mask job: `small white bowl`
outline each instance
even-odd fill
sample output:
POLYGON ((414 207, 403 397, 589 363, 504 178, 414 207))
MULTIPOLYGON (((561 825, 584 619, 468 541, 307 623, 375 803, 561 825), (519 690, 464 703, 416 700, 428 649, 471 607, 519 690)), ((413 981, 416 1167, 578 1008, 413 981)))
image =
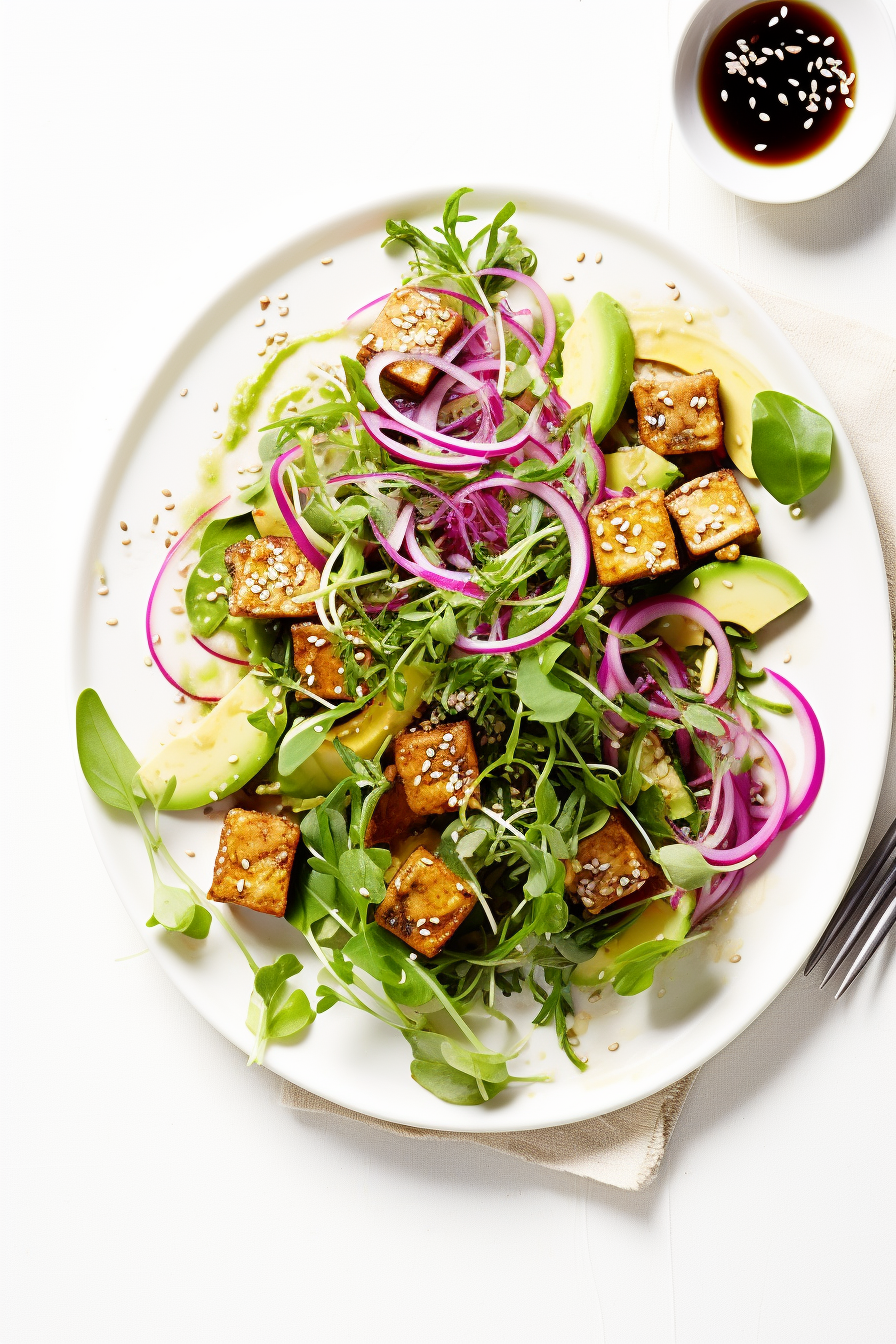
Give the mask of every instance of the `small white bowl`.
POLYGON ((711 130, 701 109, 698 92, 698 79, 704 51, 715 33, 734 14, 749 7, 740 0, 705 0, 690 20, 679 42, 674 64, 672 96, 674 119, 689 151, 698 165, 721 185, 741 197, 759 202, 780 204, 809 200, 834 190, 855 175, 876 153, 896 116, 896 34, 881 0, 825 0, 821 7, 841 28, 852 50, 859 84, 855 107, 834 139, 810 158, 790 165, 752 164, 726 148, 711 130))

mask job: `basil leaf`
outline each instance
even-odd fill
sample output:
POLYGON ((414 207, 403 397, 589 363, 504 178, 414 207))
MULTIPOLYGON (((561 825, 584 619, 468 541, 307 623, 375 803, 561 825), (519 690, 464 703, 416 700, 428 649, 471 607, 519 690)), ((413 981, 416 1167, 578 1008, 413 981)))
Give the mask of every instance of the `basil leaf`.
POLYGON ((767 391, 755 395, 752 408, 752 462, 761 484, 782 504, 793 504, 820 486, 828 476, 831 468, 833 429, 826 417, 795 398, 779 392, 767 391))
POLYGON ((184 596, 184 604, 191 629, 194 634, 204 637, 211 635, 229 616, 228 596, 231 590, 231 581, 224 559, 224 553, 229 543, 215 545, 203 552, 189 575, 184 596), (224 587, 227 593, 221 594, 217 592, 218 587, 224 587))
POLYGON ((213 519, 208 524, 203 532, 200 547, 200 555, 213 548, 224 547, 235 544, 250 537, 258 539, 259 535, 251 511, 233 517, 213 519))
POLYGON ((85 777, 92 790, 107 804, 125 811, 133 811, 135 804, 132 782, 139 768, 138 763, 113 724, 97 692, 89 687, 78 698, 76 710, 76 731, 79 760, 85 777))

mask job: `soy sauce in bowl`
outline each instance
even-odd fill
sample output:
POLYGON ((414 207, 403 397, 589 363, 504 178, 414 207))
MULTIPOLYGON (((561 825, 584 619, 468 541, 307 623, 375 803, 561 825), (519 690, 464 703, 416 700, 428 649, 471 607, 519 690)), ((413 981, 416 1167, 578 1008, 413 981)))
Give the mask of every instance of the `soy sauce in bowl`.
POLYGON ((717 138, 730 150, 753 163, 784 165, 803 161, 826 147, 839 132, 855 103, 856 77, 853 57, 843 32, 824 11, 809 3, 757 3, 739 11, 718 30, 705 51, 699 77, 699 96, 704 117, 717 138))

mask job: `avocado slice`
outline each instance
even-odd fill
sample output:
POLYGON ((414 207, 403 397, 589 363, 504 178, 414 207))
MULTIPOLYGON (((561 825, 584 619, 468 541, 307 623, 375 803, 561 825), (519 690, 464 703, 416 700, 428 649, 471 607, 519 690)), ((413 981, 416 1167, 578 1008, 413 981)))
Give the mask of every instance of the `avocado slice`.
POLYGON ((610 489, 621 493, 628 486, 637 491, 656 488, 667 490, 683 475, 669 460, 645 446, 614 452, 605 457, 607 472, 606 486, 610 489))
MULTIPOLYGON (((692 598, 708 609, 719 621, 738 625, 753 633, 806 598, 809 592, 794 574, 779 564, 760 557, 742 556, 734 562, 713 561, 692 572, 670 591, 673 595, 692 598)), ((655 623, 655 633, 673 648, 680 649, 702 642, 703 629, 686 618, 671 616, 655 623)))
POLYGON ((680 897, 677 909, 673 910, 668 900, 656 900, 647 905, 635 921, 619 935, 602 946, 589 961, 580 963, 572 973, 572 984, 586 986, 611 983, 618 970, 617 957, 643 944, 651 944, 661 939, 677 943, 684 939, 690 928, 690 918, 696 904, 693 895, 685 893, 680 897))
MULTIPOLYGON (((371 759, 388 738, 402 731, 411 723, 422 698, 422 692, 431 674, 431 669, 424 666, 414 665, 403 668, 407 686, 404 710, 396 710, 385 692, 377 696, 354 717, 340 722, 327 733, 319 748, 291 775, 280 776, 274 760, 265 772, 265 782, 279 784, 278 793, 296 799, 308 799, 327 795, 338 782, 350 773, 332 743, 337 739, 363 759, 371 759)), ((262 785, 263 792, 270 791, 262 785)))
POLYGON ((206 805, 243 787, 271 757, 287 720, 286 712, 274 713, 276 703, 260 680, 250 672, 189 733, 174 739, 140 768, 138 774, 149 799, 161 797, 170 778, 176 776, 175 792, 164 810, 186 810, 206 805), (273 722, 268 718, 269 709, 273 716, 273 722))
POLYGON ((681 820, 692 815, 695 805, 693 797, 678 773, 674 760, 664 749, 658 736, 650 731, 642 742, 638 769, 646 780, 643 789, 656 785, 662 794, 665 811, 671 820, 681 820), (657 752, 663 753, 657 758, 657 752))
POLYGON ((561 393, 573 408, 589 401, 592 405, 591 430, 599 443, 619 417, 634 378, 633 364, 635 349, 634 338, 623 310, 611 296, 598 291, 566 332, 563 350, 563 377, 560 384, 561 393))

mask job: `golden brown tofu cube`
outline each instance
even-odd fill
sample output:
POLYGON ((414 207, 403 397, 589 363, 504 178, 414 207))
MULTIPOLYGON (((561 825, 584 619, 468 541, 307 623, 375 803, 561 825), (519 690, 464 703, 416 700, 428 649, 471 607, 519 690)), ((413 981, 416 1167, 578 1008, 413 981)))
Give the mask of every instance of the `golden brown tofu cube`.
POLYGON ((587 914, 595 914, 609 904, 636 893, 642 896, 652 895, 669 885, 660 870, 644 857, 622 812, 613 808, 603 828, 579 843, 575 861, 565 860, 566 874, 565 886, 568 895, 581 903, 587 914))
POLYGON ((588 521, 599 582, 604 586, 613 586, 634 580, 652 577, 679 569, 675 539, 661 489, 653 489, 631 497, 608 500, 594 506, 589 513, 588 521))
MULTIPOLYGON (((413 288, 403 288, 391 295, 381 313, 370 325, 362 340, 357 359, 365 365, 374 354, 384 350, 409 351, 419 348, 440 355, 461 334, 463 323, 460 314, 441 305, 441 296, 422 292, 413 288)), ((422 361, 407 360, 388 365, 383 372, 391 381, 415 397, 422 397, 441 373, 434 366, 422 361)))
POLYGON ((320 587, 320 573, 306 558, 291 537, 267 536, 252 540, 245 540, 229 547, 225 552, 225 562, 233 584, 229 602, 229 615, 237 617, 275 618, 313 616, 317 610, 313 602, 302 601, 302 594, 315 592, 320 587))
POLYGON ((370 847, 383 847, 391 849, 423 826, 423 818, 410 807, 402 780, 396 777, 391 789, 381 796, 375 808, 365 836, 365 846, 370 847))
POLYGON ((299 827, 286 819, 266 813, 235 808, 228 811, 224 820, 211 888, 208 894, 210 900, 237 904, 281 918, 285 913, 290 875, 300 837, 299 827))
POLYGON ((477 896, 437 857, 421 846, 415 850, 388 886, 386 897, 376 910, 375 919, 380 926, 396 935, 417 952, 429 958, 435 957, 477 904, 477 896))
MULTIPOLYGON (((346 631, 346 636, 352 643, 351 652, 340 651, 338 642, 334 643, 330 632, 322 625, 308 622, 292 625, 293 660, 298 680, 303 681, 317 695, 325 699, 348 701, 367 694, 367 683, 360 681, 354 693, 347 688, 345 658, 353 659, 356 669, 369 666, 371 659, 370 650, 362 645, 356 632, 346 631)), ((308 697, 301 691, 296 691, 296 698, 301 700, 308 697)))
POLYGON ((643 444, 659 454, 670 455, 699 451, 717 451, 723 447, 723 424, 719 402, 719 382, 710 369, 694 375, 663 376, 635 381, 633 389, 640 437, 643 444))
MULTIPOLYGON (((667 508, 677 522, 688 549, 695 557, 730 547, 735 543, 749 543, 755 541, 760 533, 758 522, 732 471, 723 469, 684 484, 666 497, 667 508)), ((730 553, 719 558, 738 558, 730 553)))
POLYGON ((459 809, 466 796, 468 804, 478 803, 479 791, 471 786, 480 772, 470 722, 463 720, 428 729, 412 728, 397 735, 394 742, 394 760, 412 810, 421 816, 441 814, 459 809))

